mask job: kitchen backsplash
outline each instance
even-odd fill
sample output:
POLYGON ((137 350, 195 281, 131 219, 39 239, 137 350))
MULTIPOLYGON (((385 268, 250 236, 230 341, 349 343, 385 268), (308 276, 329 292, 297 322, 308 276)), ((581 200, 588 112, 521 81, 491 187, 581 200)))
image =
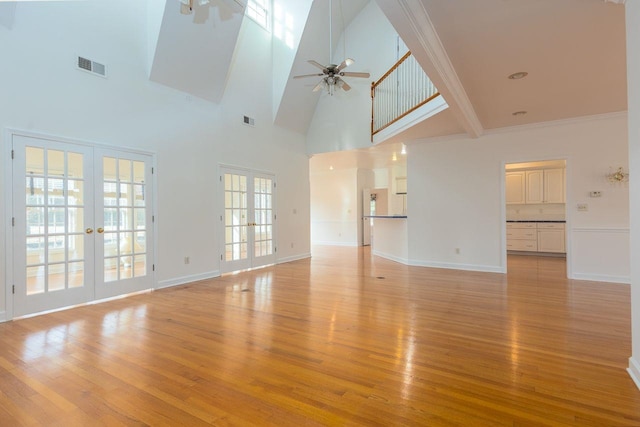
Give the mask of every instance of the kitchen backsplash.
POLYGON ((506 220, 565 220, 565 204, 518 204, 516 205, 507 205, 506 210, 506 220))

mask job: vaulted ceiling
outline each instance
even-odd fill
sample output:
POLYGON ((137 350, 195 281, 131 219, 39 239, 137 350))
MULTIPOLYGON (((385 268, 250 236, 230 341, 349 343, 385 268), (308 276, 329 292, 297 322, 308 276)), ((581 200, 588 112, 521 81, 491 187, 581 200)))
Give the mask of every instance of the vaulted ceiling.
MULTIPOLYGON (((340 8, 334 7, 334 43, 339 40, 340 32, 371 1, 375 1, 438 88, 449 105, 449 111, 442 113, 395 138, 402 142, 464 132, 475 138, 492 129, 616 112, 626 110, 626 59, 624 6, 611 1, 595 0, 342 0, 340 8), (527 72, 527 77, 518 80, 507 78, 515 72, 527 72)), ((234 48, 244 16, 228 6, 230 0, 212 0, 209 5, 196 7, 193 15, 179 15, 176 0, 166 0, 150 76, 155 81, 215 102, 220 101, 232 62, 234 48)), ((311 92, 308 81, 290 79, 293 75, 313 72, 305 60, 312 59, 329 63, 328 28, 328 0, 305 0, 311 2, 299 43, 288 74, 280 77, 287 80, 274 119, 276 124, 301 133, 307 132, 319 98, 326 95, 311 92)), ((367 69, 367 64, 359 63, 357 67, 367 69)))

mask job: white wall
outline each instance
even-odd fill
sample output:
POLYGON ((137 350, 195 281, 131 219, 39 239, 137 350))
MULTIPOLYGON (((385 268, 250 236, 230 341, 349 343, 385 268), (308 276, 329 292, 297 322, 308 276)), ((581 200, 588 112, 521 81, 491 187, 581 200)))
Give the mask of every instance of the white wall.
POLYGON ((310 177, 311 223, 311 240, 313 244, 320 244, 346 246, 359 246, 359 228, 358 205, 360 198, 357 190, 358 168, 338 169, 311 173, 310 177))
MULTIPOLYGON (((347 31, 347 55, 356 61, 347 71, 370 72, 371 79, 355 78, 347 78, 348 83, 353 87, 349 92, 338 91, 333 97, 323 93, 319 100, 307 134, 307 145, 309 154, 346 150, 371 146, 370 124, 371 120, 371 103, 370 92, 371 82, 379 79, 396 61, 397 34, 375 2, 371 0, 349 25, 347 31)), ((333 61, 338 64, 344 59, 342 38, 337 44, 338 48, 334 55, 333 61)))
POLYGON ((610 185, 604 177, 610 166, 627 166, 628 151, 626 114, 613 115, 502 130, 474 139, 462 137, 412 144, 408 161, 408 204, 409 256, 412 264, 501 272, 506 270, 504 231, 505 225, 504 164, 537 160, 567 159, 567 214, 569 266, 574 278, 620 281, 629 281, 629 239, 628 189, 626 185, 610 185), (587 194, 594 189, 602 191, 601 199, 590 199, 587 194), (589 212, 577 212, 576 203, 589 203, 589 212), (460 254, 455 254, 455 248, 460 248, 460 254))
MULTIPOLYGON (((12 30, 0 26, 0 43, 3 47, 3 65, 0 69, 0 129, 13 128, 121 147, 129 147, 154 152, 157 156, 157 240, 156 279, 161 286, 217 274, 219 270, 219 243, 215 222, 220 210, 216 183, 219 164, 236 165, 275 173, 278 181, 277 228, 278 259, 290 259, 307 256, 310 250, 308 160, 303 136, 272 126, 271 46, 268 38, 258 36, 263 30, 250 20, 245 20, 226 91, 220 106, 206 102, 147 81, 146 2, 130 2, 123 0, 86 2, 22 2, 17 5, 15 25, 12 30), (73 68, 78 53, 102 62, 108 66, 108 79, 96 77, 73 68), (248 113, 257 120, 255 128, 241 125, 242 115, 248 113), (183 256, 191 256, 190 265, 184 265, 183 256)), ((0 215, 0 268, 6 272, 7 212, 4 173, 0 178, 0 199, 4 203, 0 215)), ((4 131, 0 136, 0 165, 8 164, 9 142, 4 131)), ((5 308, 5 274, 0 279, 0 317, 5 308)))
POLYGON ((640 3, 636 1, 627 1, 626 8, 627 54, 628 98, 628 123, 630 178, 630 185, 633 190, 630 195, 630 216, 634 219, 631 223, 631 255, 636 261, 632 263, 631 268, 632 357, 630 358, 629 371, 640 389, 640 265, 637 261, 640 254, 640 122, 640 82, 638 78, 640 74, 640 3))

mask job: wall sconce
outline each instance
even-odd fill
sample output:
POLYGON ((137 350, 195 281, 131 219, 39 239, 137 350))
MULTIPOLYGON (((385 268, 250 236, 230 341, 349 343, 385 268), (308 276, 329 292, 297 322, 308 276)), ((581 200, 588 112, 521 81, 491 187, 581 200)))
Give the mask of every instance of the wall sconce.
POLYGON ((611 172, 606 175, 607 180, 612 183, 627 182, 629 178, 629 173, 625 172, 624 173, 623 167, 620 167, 614 172, 610 166, 610 171, 611 172))

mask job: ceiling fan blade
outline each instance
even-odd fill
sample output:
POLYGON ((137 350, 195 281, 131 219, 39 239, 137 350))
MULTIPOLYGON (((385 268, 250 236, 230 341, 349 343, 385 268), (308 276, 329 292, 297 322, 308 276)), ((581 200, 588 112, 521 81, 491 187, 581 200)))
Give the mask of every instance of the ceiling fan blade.
POLYGON ((361 72, 341 72, 340 75, 343 76, 350 77, 369 78, 370 76, 370 74, 369 73, 361 72))
POLYGON ((297 79, 301 78, 314 77, 322 76, 325 74, 319 73, 315 73, 317 74, 313 74, 301 75, 295 76, 292 78, 297 79))
POLYGON ((323 81, 319 82, 313 89, 312 92, 317 92, 323 88, 323 82, 325 81, 323 81))
POLYGON ((326 68, 326 67, 316 61, 312 60, 308 60, 307 62, 311 64, 324 71, 326 68))
POLYGON ((351 86, 347 84, 343 79, 342 81, 341 79, 342 83, 340 86, 344 91, 348 91, 351 90, 351 86))
POLYGON ((350 58, 346 58, 337 68, 338 71, 340 71, 345 68, 351 65, 355 62, 354 60, 350 58))

